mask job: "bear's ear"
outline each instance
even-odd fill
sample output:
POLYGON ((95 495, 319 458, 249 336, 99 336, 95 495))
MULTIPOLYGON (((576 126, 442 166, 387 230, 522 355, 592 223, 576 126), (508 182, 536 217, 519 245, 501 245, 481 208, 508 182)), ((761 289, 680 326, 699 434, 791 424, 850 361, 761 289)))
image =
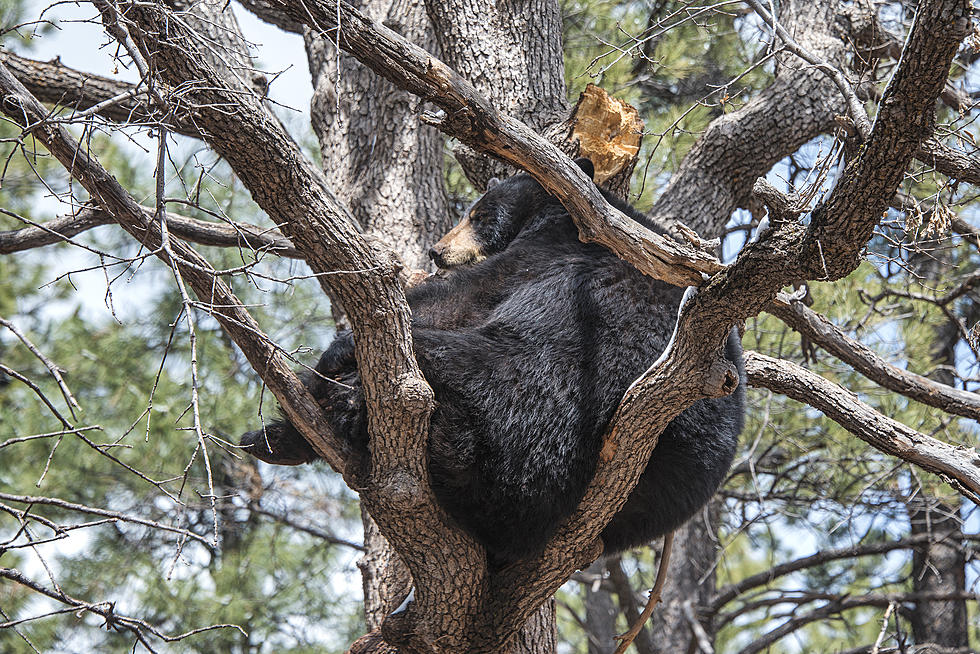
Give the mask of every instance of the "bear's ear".
POLYGON ((499 178, 494 177, 489 179, 486 185, 486 191, 489 191, 502 182, 499 178))
POLYGON ((594 179, 595 170, 593 164, 590 159, 583 157, 575 159, 575 164, 583 170, 590 179, 594 179))

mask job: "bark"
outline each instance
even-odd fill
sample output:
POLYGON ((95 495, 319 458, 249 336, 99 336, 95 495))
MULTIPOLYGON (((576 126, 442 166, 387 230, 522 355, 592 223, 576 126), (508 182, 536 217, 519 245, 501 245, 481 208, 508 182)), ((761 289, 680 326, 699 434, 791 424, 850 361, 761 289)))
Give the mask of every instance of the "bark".
POLYGON ((974 449, 952 446, 908 427, 879 413, 845 389, 795 364, 777 360, 751 351, 746 353, 746 369, 751 384, 772 390, 813 406, 846 429, 879 450, 915 464, 938 475, 959 492, 980 505, 980 455, 974 449))
MULTIPOLYGON (((324 175, 369 237, 379 238, 397 253, 408 269, 433 269, 426 250, 453 224, 443 184, 443 138, 434 128, 418 123, 418 100, 361 64, 348 54, 338 53, 330 38, 308 32, 306 36, 307 52, 314 83, 311 118, 320 145, 324 175)), ((371 0, 352 4, 367 16, 392 28, 408 40, 429 50, 435 45, 421 1, 371 0)))
MULTIPOLYGON (((955 505, 941 499, 930 497, 926 491, 916 494, 909 507, 909 526, 911 535, 929 534, 930 539, 913 550, 912 563, 912 585, 916 593, 950 594, 966 589, 966 556, 960 545, 963 537, 962 522, 955 505)), ((966 602, 962 599, 942 602, 916 602, 911 615, 913 635, 917 643, 931 643, 952 647, 965 647, 969 645, 966 602)), ((960 337, 955 322, 944 316, 943 320, 933 328, 933 338, 929 348, 929 360, 933 371, 930 377, 950 387, 955 381, 956 350, 960 337)), ((932 284, 939 283, 945 271, 953 268, 950 253, 944 250, 927 252, 913 259, 913 266, 932 284)))
MULTIPOLYGON (((966 590, 966 555, 960 544, 962 537, 962 522, 955 507, 943 502, 922 498, 913 502, 909 512, 910 533, 914 536, 927 535, 929 540, 913 549, 912 566, 912 578, 914 593, 925 595, 948 595, 966 590)), ((950 599, 943 601, 918 601, 911 613, 912 630, 916 643, 932 643, 949 647, 967 647, 969 643, 966 600, 962 599, 950 599)))
POLYGON ((361 512, 364 535, 365 555, 356 563, 361 570, 365 620, 368 631, 379 630, 386 616, 396 609, 409 594, 412 587, 412 579, 407 567, 382 534, 379 528, 365 508, 361 506, 361 512))
MULTIPOLYGON (((834 115, 847 113, 841 93, 825 73, 789 54, 780 56, 776 79, 772 84, 738 110, 715 119, 686 156, 651 210, 651 214, 666 225, 677 220, 709 238, 720 234, 736 208, 753 208, 752 186, 756 179, 765 175, 775 163, 794 152, 811 139, 835 128, 834 115)), ((842 68, 850 48, 836 27, 836 1, 794 0, 780 4, 779 21, 798 43, 828 62, 842 68)))
POLYGON ((664 589, 663 603, 657 607, 650 620, 650 638, 657 654, 666 654, 691 652, 695 638, 688 618, 685 614, 685 605, 690 604, 713 643, 714 631, 703 613, 715 592, 716 576, 714 571, 719 550, 717 532, 720 519, 720 503, 713 501, 674 534, 674 549, 668 569, 668 582, 664 589))
MULTIPOLYGON (((446 522, 431 500, 424 462, 424 442, 431 399, 411 358, 407 315, 390 260, 361 239, 315 169, 306 162, 254 99, 226 86, 193 50, 179 26, 157 7, 141 3, 128 4, 146 54, 174 87, 190 79, 204 82, 181 91, 197 108, 202 131, 297 247, 305 253, 315 272, 350 270, 362 272, 322 277, 327 288, 341 297, 352 316, 371 423, 372 473, 360 489, 371 512, 411 569, 420 594, 405 619, 407 648, 430 652, 499 651, 575 568, 590 563, 598 553, 597 535, 629 494, 667 422, 697 399, 731 392, 737 381, 736 371, 716 354, 734 322, 762 310, 781 287, 793 279, 838 278, 850 271, 923 136, 958 41, 968 32, 968 3, 942 0, 923 4, 892 84, 885 93, 874 131, 808 228, 795 221, 790 201, 762 185, 756 188, 772 205, 772 227, 729 268, 705 264, 714 277, 683 306, 675 343, 629 391, 606 434, 597 472, 580 506, 541 555, 485 577, 481 550, 446 522), (235 104, 233 115, 220 109, 235 104)), ((523 162, 568 205, 586 238, 605 239, 650 272, 666 274, 688 265, 686 278, 702 284, 696 256, 643 235, 638 245, 611 233, 608 223, 623 222, 554 149, 518 122, 496 115, 485 101, 446 67, 344 5, 317 0, 278 3, 292 18, 329 29, 338 11, 344 18, 340 44, 402 85, 439 104, 447 112, 430 122, 512 162, 523 162), (649 256, 677 257, 651 265, 649 256)), ((106 175, 74 168, 94 197, 106 175)), ((143 220, 142 212, 129 201, 111 205, 129 221, 143 220)), ((287 406, 298 426, 318 437, 304 416, 287 406)), ((34 128, 49 137, 48 125, 34 128)))
POLYGON ((617 648, 613 637, 617 634, 616 627, 616 620, 618 612, 609 591, 601 581, 605 571, 605 562, 600 559, 591 565, 585 572, 594 577, 596 581, 591 583, 587 581, 582 584, 583 599, 585 610, 585 633, 588 640, 588 654, 611 654, 617 648))
MULTIPOLYGON (((980 420, 980 395, 956 388, 949 384, 918 375, 884 361, 865 345, 850 337, 823 317, 809 309, 801 302, 781 296, 777 298, 769 310, 792 328, 880 385, 917 401, 953 414, 980 420)), ((958 334, 954 328, 954 337, 958 341, 958 334)))
MULTIPOLYGON (((437 39, 442 59, 486 97, 500 111, 519 120, 541 134, 547 126, 562 122, 568 114, 563 61, 561 13, 557 0, 518 0, 496 3, 479 0, 427 0, 425 5, 437 39)), ((510 174, 507 168, 466 148, 456 148, 456 155, 469 179, 479 188, 483 188, 490 177, 510 174)))
MULTIPOLYGON (((196 219, 168 212, 166 220, 168 230, 179 238, 200 244, 225 247, 236 247, 256 255, 266 252, 292 258, 303 258, 286 238, 273 229, 250 224, 231 222, 224 224, 196 219)), ((100 208, 86 207, 73 214, 58 217, 49 221, 15 230, 0 232, 0 254, 7 254, 66 241, 78 234, 98 226, 116 223, 115 218, 100 208)), ((154 219, 155 209, 142 207, 147 219, 154 219)))

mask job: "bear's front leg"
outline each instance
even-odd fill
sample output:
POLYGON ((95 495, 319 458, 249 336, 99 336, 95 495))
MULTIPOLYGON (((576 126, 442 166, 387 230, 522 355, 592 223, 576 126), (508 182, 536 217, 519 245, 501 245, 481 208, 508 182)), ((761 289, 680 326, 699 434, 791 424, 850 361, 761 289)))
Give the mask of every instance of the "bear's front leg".
POLYGON ((281 465, 297 465, 310 462, 319 457, 308 443, 289 422, 275 422, 267 425, 263 428, 245 433, 240 440, 240 445, 246 452, 267 463, 281 465))

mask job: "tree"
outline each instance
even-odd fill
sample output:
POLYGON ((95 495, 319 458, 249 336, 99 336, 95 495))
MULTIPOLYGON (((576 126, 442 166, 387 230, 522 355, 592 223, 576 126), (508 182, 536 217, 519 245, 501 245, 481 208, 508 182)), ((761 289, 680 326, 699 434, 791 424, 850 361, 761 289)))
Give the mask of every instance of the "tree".
MULTIPOLYGON (((178 357, 190 391, 181 434, 195 445, 181 480, 161 481, 112 451, 134 430, 121 427, 108 446, 87 439, 88 427, 56 407, 49 395, 58 387, 69 405, 77 402, 47 352, 8 319, 3 322, 23 360, 39 360, 47 384, 4 364, 14 407, 31 393, 61 427, 17 426, 0 448, 35 447, 49 439, 95 450, 102 466, 127 465, 154 498, 170 497, 185 526, 97 506, 24 493, 0 495, 16 524, 9 545, 37 548, 39 524, 59 536, 77 512, 177 533, 200 546, 220 567, 248 554, 252 521, 262 507, 229 504, 225 493, 258 474, 213 453, 222 444, 201 401, 210 381, 201 365, 213 339, 228 360, 241 362, 229 338, 328 465, 344 474, 344 460, 320 410, 290 369, 290 347, 264 336, 275 315, 252 317, 269 256, 300 257, 354 331, 371 426, 372 470, 369 479, 347 478, 365 509, 365 603, 370 633, 357 648, 428 652, 555 651, 551 597, 576 570, 588 568, 600 553, 597 534, 626 498, 668 421, 699 398, 731 392, 735 373, 717 354, 731 327, 747 320, 758 348, 746 357, 751 382, 770 409, 747 430, 750 447, 722 495, 678 533, 665 603, 639 649, 764 651, 791 634, 817 645, 829 641, 823 622, 838 615, 849 621, 853 652, 908 647, 907 621, 917 647, 934 640, 937 605, 965 617, 967 536, 959 526, 958 508, 980 498, 977 452, 959 447, 976 437, 960 420, 980 417, 970 372, 976 353, 976 228, 949 208, 960 204, 968 217, 978 169, 966 132, 973 115, 967 74, 973 61, 960 44, 973 34, 966 0, 895 3, 780 2, 778 9, 758 3, 657 2, 650 8, 628 3, 601 16, 596 4, 567 5, 564 37, 571 43, 595 32, 612 48, 578 64, 625 92, 653 121, 637 184, 652 216, 681 237, 676 241, 651 234, 610 207, 561 151, 596 153, 569 116, 562 48, 562 13, 554 2, 347 5, 330 0, 245 0, 241 4, 281 29, 303 33, 316 86, 311 120, 320 145, 322 172, 289 135, 262 95, 268 81, 254 73, 246 40, 224 1, 138 3, 99 0, 93 3, 124 64, 134 66, 142 82, 133 86, 4 52, 0 72, 2 109, 9 119, 10 160, 24 172, 46 152, 70 174, 67 184, 47 159, 36 175, 73 205, 70 215, 38 223, 28 217, 32 191, 6 196, 8 216, 28 225, 0 234, 0 253, 22 252, 63 240, 94 251, 108 270, 157 257, 172 280, 161 313, 176 317, 161 357, 178 357), (423 265, 425 246, 447 227, 443 176, 462 188, 456 168, 444 173, 443 139, 435 130, 458 140, 453 152, 463 174, 478 188, 508 165, 528 170, 567 206, 584 239, 605 245, 649 275, 698 289, 678 318, 678 339, 630 390, 605 435, 604 457, 580 506, 541 556, 499 570, 488 568, 482 549, 447 519, 429 491, 424 447, 433 397, 413 358, 402 273, 423 265), (149 126, 155 140, 156 180, 149 209, 138 204, 136 180, 116 180, 101 162, 119 125, 149 126), (856 544, 833 543, 834 528, 818 540, 836 547, 801 558, 781 538, 851 510, 856 544), (249 225, 209 194, 211 176, 228 178, 229 199, 242 184, 275 227, 249 225), (899 367, 855 337, 859 313, 903 343, 899 367), (862 571, 858 558, 914 549, 913 574, 862 571), (175 162, 175 133, 205 143, 217 160, 194 171, 175 162), (897 536, 871 517, 917 497, 907 535, 897 536), (128 243, 93 248, 75 235, 111 222, 133 237, 128 243), (174 491, 198 465, 204 486, 199 503, 188 505, 174 491), (808 577, 799 593, 761 587, 794 572, 808 577), (850 368, 800 366, 818 346, 850 368), (788 407, 784 397, 809 405, 841 426, 829 426, 788 407), (915 231, 916 220, 926 236, 952 228, 964 238, 932 243, 915 231), (933 259, 944 274, 915 274, 914 257, 933 259), (385 618, 407 593, 410 577, 417 594, 406 612, 385 618), (801 334, 800 352, 785 345, 785 330, 763 311, 801 334), (949 334, 938 357, 928 347, 941 323, 949 334), (717 568, 718 538, 724 538, 733 566, 717 568), (764 540, 771 560, 752 557, 752 541, 764 540), (830 565, 851 560, 848 578, 833 577, 830 565), (884 609, 883 627, 868 618, 868 606, 884 609), (771 515, 781 516, 780 528, 758 534, 771 515), (913 305, 915 321, 893 313, 898 305, 913 305), (788 178, 780 190, 762 178, 769 173, 788 178), (781 291, 811 281, 808 296, 781 291), (819 439, 820 446, 802 448, 796 434, 819 439), (831 322, 807 303, 840 312, 831 322), (760 32, 770 38, 758 53, 750 45, 760 32), (736 260, 726 264, 719 255, 741 246, 736 260), (203 257, 189 242, 218 247, 203 257), (37 516, 36 505, 69 512, 37 516), (932 569, 945 583, 920 583, 932 569)), ((151 648, 162 621, 118 615, 111 604, 76 598, 51 575, 49 586, 10 566, 1 575, 74 611, 92 612, 151 648)), ((626 617, 637 612, 627 571, 648 566, 643 552, 635 561, 607 561, 582 580, 616 596, 626 617)), ((945 648, 970 648, 965 619, 957 618, 945 648)), ((608 185, 628 179, 632 164, 619 162, 608 185)), ((18 615, 31 613, 23 596, 11 595, 18 615)), ((150 428, 157 374, 143 416, 150 428)), ((97 359, 146 361, 105 353, 97 359)), ((228 644, 247 652, 260 642, 228 644)))

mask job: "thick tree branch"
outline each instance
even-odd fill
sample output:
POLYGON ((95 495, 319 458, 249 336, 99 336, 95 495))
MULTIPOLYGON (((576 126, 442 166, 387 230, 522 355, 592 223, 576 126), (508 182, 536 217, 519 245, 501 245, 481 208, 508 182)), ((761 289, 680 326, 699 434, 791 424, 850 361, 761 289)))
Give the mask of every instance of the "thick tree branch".
POLYGON ((880 451, 916 465, 941 477, 956 490, 975 503, 980 504, 980 456, 975 449, 953 446, 921 433, 879 413, 845 389, 795 364, 771 358, 755 352, 746 352, 745 359, 750 384, 769 389, 816 408, 846 429, 880 451))
POLYGON ((58 61, 42 62, 19 56, 8 51, 0 51, 0 61, 40 101, 70 108, 76 111, 86 111, 98 106, 97 115, 117 123, 154 126, 164 123, 171 131, 200 139, 199 131, 186 111, 166 117, 160 107, 151 108, 152 102, 145 87, 78 71, 64 65, 58 61))
MULTIPOLYGON (((289 241, 274 230, 250 224, 233 222, 221 223, 201 220, 167 212, 166 220, 168 231, 179 238, 204 245, 242 248, 254 252, 267 251, 283 257, 303 258, 289 241)), ((117 223, 108 212, 98 208, 84 207, 76 213, 57 217, 49 221, 15 230, 0 232, 0 255, 44 246, 64 241, 78 234, 98 226, 117 223)), ((142 207, 147 220, 153 220, 155 210, 147 207, 142 207)))
POLYGON ((952 387, 897 367, 885 361, 862 343, 850 337, 822 316, 809 309, 802 303, 780 294, 768 309, 792 328, 868 378, 884 387, 922 403, 956 415, 980 420, 980 395, 952 387))
MULTIPOLYGON (((397 277, 398 265, 391 253, 360 235, 349 213, 333 195, 316 166, 307 159, 256 97, 228 86, 200 54, 193 34, 164 7, 138 2, 121 2, 140 48, 172 88, 180 88, 180 100, 195 105, 195 118, 210 146, 230 164, 254 198, 303 254, 329 294, 341 301, 354 329, 357 362, 367 407, 371 449, 370 476, 351 480, 384 532, 409 565, 419 591, 415 605, 412 638, 420 639, 420 649, 465 650, 469 624, 482 586, 484 550, 448 520, 429 489, 426 446, 433 393, 419 371, 412 352, 409 310, 397 277), (444 606, 463 606, 463 612, 445 612, 444 606), (427 565, 435 556, 443 565, 427 565), (340 270, 346 274, 319 275, 340 270)), ((310 20, 312 15, 297 8, 303 19, 310 20)))
POLYGON ((342 25, 340 45, 360 61, 397 85, 440 107, 444 111, 428 115, 428 122, 473 147, 523 168, 533 175, 571 211, 584 241, 602 243, 646 273, 679 285, 701 284, 701 273, 714 273, 722 267, 711 254, 678 244, 642 228, 606 203, 594 186, 577 167, 554 146, 520 122, 497 112, 473 86, 436 58, 346 4, 330 0, 303 2, 296 0, 268 0, 271 6, 281 8, 287 17, 305 23, 322 34, 333 34, 338 14, 342 25))
POLYGON ((935 136, 923 140, 916 154, 916 158, 926 164, 932 166, 939 172, 958 181, 980 186, 980 159, 974 154, 955 149, 942 142, 935 136))
MULTIPOLYGON (((492 605, 486 614, 501 622, 488 630, 490 639, 507 638, 567 575, 569 565, 588 563, 595 554, 594 538, 628 495, 655 444, 655 437, 672 418, 698 398, 730 392, 736 380, 731 365, 718 360, 710 343, 720 347, 733 323, 762 310, 784 284, 802 278, 839 278, 857 266, 858 256, 903 175, 930 122, 933 102, 943 86, 949 62, 969 27, 969 4, 961 0, 921 4, 907 52, 886 92, 870 139, 848 169, 809 229, 787 216, 772 216, 773 229, 747 248, 734 266, 718 272, 681 315, 677 340, 646 377, 631 388, 612 422, 594 479, 580 506, 540 558, 506 569, 494 578, 491 599, 508 596, 506 589, 521 586, 526 594, 511 606, 492 605), (527 579, 539 580, 529 589, 527 579)), ((341 46, 396 84, 440 106, 445 112, 431 121, 467 143, 525 167, 566 204, 576 220, 584 239, 614 244, 613 250, 648 273, 675 282, 690 275, 670 275, 663 258, 653 267, 644 258, 664 255, 665 247, 643 240, 626 249, 629 239, 621 221, 588 192, 588 186, 567 161, 524 126, 495 112, 469 85, 439 61, 341 4, 343 26, 341 46), (596 215, 601 215, 617 236, 603 240, 596 215)), ((300 3, 280 0, 285 12, 323 31, 333 28, 337 5, 325 0, 300 3)))
MULTIPOLYGON (((329 425, 321 409, 292 371, 285 356, 276 349, 228 287, 215 274, 209 263, 190 247, 176 240, 171 246, 177 258, 174 262, 198 295, 204 309, 209 311, 236 342, 250 362, 282 404, 290 418, 326 461, 341 471, 344 463, 337 454, 340 445, 333 440, 329 425)), ((0 63, 0 108, 9 118, 34 135, 106 211, 115 217, 120 226, 166 261, 168 256, 161 247, 162 239, 159 224, 148 220, 143 210, 93 156, 81 149, 64 127, 57 123, 47 122, 48 112, 0 63)))

